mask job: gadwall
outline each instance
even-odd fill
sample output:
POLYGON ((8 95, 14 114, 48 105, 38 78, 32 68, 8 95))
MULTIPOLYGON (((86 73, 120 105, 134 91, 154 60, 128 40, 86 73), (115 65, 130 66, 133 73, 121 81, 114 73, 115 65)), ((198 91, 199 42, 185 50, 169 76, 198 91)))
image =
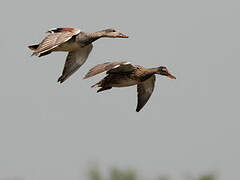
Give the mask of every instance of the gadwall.
POLYGON ((88 78, 103 72, 106 72, 107 76, 97 83, 92 86, 93 87, 99 87, 101 88, 96 91, 99 92, 110 89, 113 87, 125 87, 130 86, 137 85, 138 101, 136 111, 139 112, 147 102, 149 99, 154 89, 155 81, 155 74, 159 74, 165 76, 166 76, 172 79, 176 79, 174 76, 169 73, 166 67, 162 66, 155 68, 145 68, 141 66, 137 65, 133 65, 129 62, 123 61, 119 62, 109 62, 102 64, 97 65, 91 69, 89 71, 85 76, 84 79, 88 78))
POLYGON ((47 31, 50 34, 45 38, 43 39, 41 43, 34 45, 27 46, 34 51, 32 56, 39 56, 39 57, 47 55, 54 51, 65 51, 69 52, 66 59, 63 71, 61 77, 59 77, 58 82, 62 83, 82 66, 88 57, 93 47, 92 43, 98 39, 103 37, 116 38, 128 38, 128 36, 121 33, 115 29, 107 29, 100 31, 91 33, 85 32, 80 31, 80 29, 74 28, 58 28, 47 31))

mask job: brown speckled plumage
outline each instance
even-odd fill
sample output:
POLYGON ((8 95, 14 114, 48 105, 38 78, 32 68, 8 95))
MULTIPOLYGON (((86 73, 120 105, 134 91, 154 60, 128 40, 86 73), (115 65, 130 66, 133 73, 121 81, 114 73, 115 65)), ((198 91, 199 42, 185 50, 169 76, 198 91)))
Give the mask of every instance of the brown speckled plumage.
POLYGON ((175 79, 175 77, 169 73, 166 67, 160 66, 162 67, 152 68, 145 68, 141 66, 137 65, 133 65, 130 63, 125 61, 121 61, 119 62, 110 62, 102 64, 97 65, 91 69, 89 71, 85 76, 84 78, 88 78, 103 72, 106 72, 107 76, 97 83, 92 86, 93 87, 100 87, 97 92, 99 92, 110 89, 113 87, 125 87, 130 86, 137 85, 138 98, 138 102, 136 110, 138 113, 147 102, 151 95, 154 89, 155 81, 155 74, 160 74, 166 76, 170 78, 175 79))
POLYGON ((58 28, 47 31, 48 36, 42 40, 39 44, 28 46, 30 49, 34 51, 32 55, 41 57, 49 54, 56 51, 62 51, 69 52, 67 57, 62 75, 58 80, 61 83, 65 81, 68 78, 75 72, 84 64, 88 57, 93 47, 92 43, 98 39, 103 37, 116 38, 127 38, 128 36, 121 34, 118 30, 112 29, 108 29, 92 33, 85 32, 81 32, 80 29, 74 28, 58 28))

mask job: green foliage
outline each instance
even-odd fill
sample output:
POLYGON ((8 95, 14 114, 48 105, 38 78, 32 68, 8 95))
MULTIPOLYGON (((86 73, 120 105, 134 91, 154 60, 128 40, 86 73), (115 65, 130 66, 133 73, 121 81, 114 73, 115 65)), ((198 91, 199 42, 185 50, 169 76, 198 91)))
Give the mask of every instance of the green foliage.
POLYGON ((214 174, 208 174, 206 175, 200 176, 200 177, 196 179, 198 180, 216 180, 216 178, 214 174))
POLYGON ((88 176, 89 180, 137 180, 137 177, 135 171, 129 169, 127 170, 121 170, 117 168, 112 168, 110 171, 109 175, 107 177, 103 177, 101 173, 98 168, 93 168, 89 170, 88 176))
MULTIPOLYGON (((138 177, 135 171, 130 169, 126 170, 122 170, 117 168, 112 168, 107 176, 108 177, 104 177, 98 168, 91 168, 88 174, 89 175, 88 178, 90 180, 144 180, 139 178, 138 177)), ((203 175, 199 177, 195 178, 188 178, 186 179, 193 180, 217 180, 215 175, 210 173, 210 174, 203 175)), ((170 180, 172 179, 166 176, 161 176, 156 180, 170 180)))
POLYGON ((103 180, 102 175, 98 168, 93 168, 91 169, 90 169, 88 174, 89 180, 103 180))
POLYGON ((137 180, 136 173, 132 170, 125 170, 127 171, 116 169, 118 168, 113 168, 112 170, 111 168, 110 175, 109 179, 112 180, 137 180))

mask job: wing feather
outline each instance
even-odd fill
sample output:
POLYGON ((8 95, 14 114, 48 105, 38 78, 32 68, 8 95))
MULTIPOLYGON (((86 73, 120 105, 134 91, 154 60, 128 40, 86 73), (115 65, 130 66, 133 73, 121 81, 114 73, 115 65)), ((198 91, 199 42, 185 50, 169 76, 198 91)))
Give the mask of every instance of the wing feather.
POLYGON ((155 75, 152 75, 151 77, 142 83, 137 85, 138 101, 136 111, 139 112, 147 102, 151 96, 154 89, 155 81, 155 75))
POLYGON ((47 37, 43 39, 41 43, 40 43, 38 47, 32 55, 38 55, 40 54, 51 50, 63 43, 67 41, 73 37, 71 36, 77 35, 80 31, 81 30, 69 31, 65 30, 59 31, 50 31, 52 30, 48 31, 51 32, 47 37))
POLYGON ((129 72, 133 71, 135 67, 130 63, 125 61, 119 61, 117 62, 107 62, 103 64, 99 64, 90 69, 88 73, 85 75, 84 79, 94 76, 103 72, 107 72, 107 74, 114 73, 125 72, 129 72))
POLYGON ((75 72, 84 64, 88 57, 93 47, 93 45, 91 44, 86 46, 82 48, 81 48, 76 51, 70 52, 69 53, 65 62, 64 68, 61 77, 59 77, 58 82, 62 83, 63 82, 68 78, 75 72))

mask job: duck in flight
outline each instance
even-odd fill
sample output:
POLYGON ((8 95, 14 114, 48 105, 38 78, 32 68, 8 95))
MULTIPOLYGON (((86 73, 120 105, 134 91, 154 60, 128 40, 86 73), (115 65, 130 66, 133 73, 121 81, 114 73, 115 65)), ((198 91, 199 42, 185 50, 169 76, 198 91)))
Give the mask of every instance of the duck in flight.
POLYGON ((33 52, 32 56, 39 56, 39 57, 47 55, 55 51, 64 51, 68 52, 67 58, 65 62, 64 68, 61 76, 59 77, 58 82, 62 83, 81 67, 87 59, 93 47, 92 43, 98 39, 103 37, 114 38, 128 38, 128 36, 121 33, 115 29, 107 29, 100 31, 91 33, 85 32, 80 31, 80 29, 74 28, 58 28, 47 31, 48 36, 45 38, 38 44, 28 46, 33 52))
POLYGON ((141 66, 137 65, 133 65, 129 62, 123 61, 119 62, 109 62, 102 64, 97 65, 91 69, 89 71, 85 76, 84 79, 91 77, 103 72, 106 72, 107 76, 97 83, 92 86, 93 87, 99 87, 101 88, 96 91, 99 92, 110 89, 113 87, 125 87, 130 86, 137 85, 137 93, 138 99, 136 111, 139 112, 147 102, 149 99, 154 89, 155 81, 155 74, 159 74, 165 76, 166 76, 172 79, 176 79, 175 76, 171 75, 166 67, 162 66, 155 68, 145 68, 141 66))

